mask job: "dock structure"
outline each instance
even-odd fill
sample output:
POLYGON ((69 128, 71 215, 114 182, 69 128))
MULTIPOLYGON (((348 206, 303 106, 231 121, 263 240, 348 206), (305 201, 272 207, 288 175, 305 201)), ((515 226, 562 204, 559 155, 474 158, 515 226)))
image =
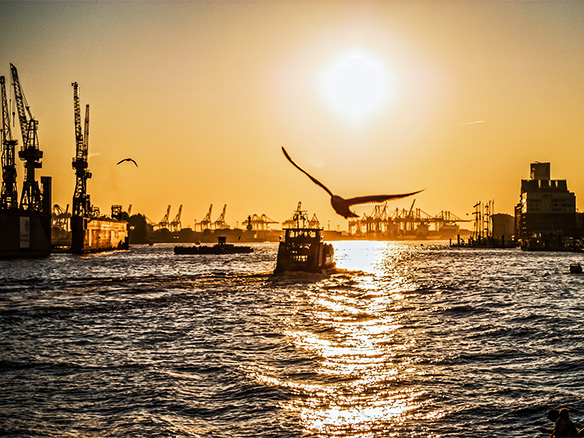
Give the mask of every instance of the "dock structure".
POLYGON ((52 179, 44 176, 40 178, 40 186, 34 171, 42 167, 43 151, 39 148, 38 133, 38 121, 34 118, 21 86, 17 68, 10 63, 12 83, 22 141, 18 156, 24 163, 25 171, 20 203, 18 203, 17 177, 15 158, 16 140, 12 138, 10 113, 6 95, 6 81, 4 76, 0 76, 0 89, 2 105, 2 133, 1 137, 2 149, 2 190, 0 194, 0 258, 35 257, 47 256, 52 252, 51 239, 51 225, 52 179))
POLYGON ((450 246, 461 248, 465 247, 472 248, 513 248, 517 246, 514 236, 514 217, 508 214, 494 213, 494 200, 490 200, 486 202, 478 201, 473 207, 473 229, 471 234, 468 239, 464 240, 458 234, 454 243, 450 238, 450 246))
POLYGON ((86 105, 84 127, 81 126, 81 117, 79 91, 78 82, 72 83, 73 89, 74 117, 75 124, 76 154, 72 162, 72 167, 75 171, 76 181, 72 204, 71 227, 71 252, 80 254, 118 249, 127 249, 129 246, 127 222, 113 217, 100 216, 99 209, 91 205, 90 198, 87 189, 87 180, 92 177, 88 167, 89 112, 89 105, 86 105))

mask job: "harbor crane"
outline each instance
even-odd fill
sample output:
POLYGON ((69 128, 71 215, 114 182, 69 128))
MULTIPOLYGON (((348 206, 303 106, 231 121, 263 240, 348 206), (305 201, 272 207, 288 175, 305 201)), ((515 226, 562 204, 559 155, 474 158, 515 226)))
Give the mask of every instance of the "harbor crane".
POLYGON ((15 99, 18 113, 22 139, 22 145, 18 155, 25 163, 25 177, 20 204, 20 209, 31 211, 43 211, 41 192, 38 183, 35 179, 35 169, 42 167, 41 160, 43 153, 40 149, 37 132, 38 130, 38 121, 33 117, 21 87, 16 67, 10 63, 15 99))
POLYGON ((269 224, 277 224, 278 222, 271 219, 265 214, 260 215, 256 214, 248 215, 248 216, 244 223, 246 223, 246 229, 249 231, 253 230, 258 231, 262 231, 269 230, 269 224))
POLYGON ((17 141, 12 139, 10 123, 10 115, 7 100, 5 81, 5 77, 0 75, 0 90, 2 105, 2 173, 3 178, 0 199, 0 209, 18 209, 18 203, 17 184, 16 180, 17 174, 15 162, 15 149, 17 141))
MULTIPOLYGON (((208 212, 202 220, 202 221, 198 223, 199 226, 201 231, 203 231, 210 228, 212 223, 211 219, 211 215, 213 206, 211 203, 208 212)), ((197 223, 195 223, 196 227, 197 223)))
POLYGON ((169 218, 171 207, 171 205, 168 205, 168 207, 166 213, 162 219, 157 225, 157 228, 160 229, 168 229, 169 225, 169 218))
POLYGON ((170 224, 170 230, 171 232, 180 231, 181 229, 181 221, 182 209, 183 205, 180 205, 179 209, 177 214, 170 224))
POLYGON ((52 207, 52 227, 56 227, 63 230, 67 231, 70 229, 70 225, 71 213, 69 213, 69 203, 64 210, 60 205, 56 204, 52 207))
POLYGON ((224 229, 229 228, 225 220, 227 204, 224 204, 224 206, 221 214, 218 218, 213 224, 215 229, 224 229))
POLYGON ((93 212, 90 202, 90 198, 87 192, 87 179, 91 178, 91 174, 88 170, 88 148, 89 126, 89 105, 86 105, 84 131, 82 131, 80 110, 79 87, 77 82, 72 83, 74 91, 74 115, 76 143, 76 155, 72 162, 72 166, 75 171, 76 179, 76 183, 73 198, 73 202, 72 215, 78 217, 84 217, 93 212))

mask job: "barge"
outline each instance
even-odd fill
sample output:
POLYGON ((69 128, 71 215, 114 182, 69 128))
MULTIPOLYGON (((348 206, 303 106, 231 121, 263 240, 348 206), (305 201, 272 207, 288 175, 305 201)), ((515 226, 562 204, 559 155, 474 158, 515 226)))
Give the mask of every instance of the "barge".
POLYGON ((178 255, 191 254, 216 254, 218 255, 229 254, 250 253, 254 250, 248 246, 238 246, 231 244, 226 244, 226 236, 218 236, 218 243, 212 246, 201 245, 193 246, 174 246, 174 253, 178 255))

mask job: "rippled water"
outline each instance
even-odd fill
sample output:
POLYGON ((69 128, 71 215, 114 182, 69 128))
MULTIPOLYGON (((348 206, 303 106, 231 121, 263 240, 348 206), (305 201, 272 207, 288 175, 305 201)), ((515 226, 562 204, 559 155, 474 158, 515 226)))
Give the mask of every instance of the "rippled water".
POLYGON ((222 256, 174 256, 171 245, 133 246, 130 251, 81 257, 60 253, 43 260, 0 261, 0 436, 109 437, 452 437, 545 436, 538 428, 546 426, 545 413, 552 407, 568 407, 576 424, 584 428, 584 335, 583 314, 584 276, 567 274, 570 262, 584 262, 579 254, 527 253, 515 250, 455 250, 443 244, 380 242, 334 242, 338 266, 346 270, 330 276, 295 273, 273 276, 277 244, 258 244, 253 254, 222 256))

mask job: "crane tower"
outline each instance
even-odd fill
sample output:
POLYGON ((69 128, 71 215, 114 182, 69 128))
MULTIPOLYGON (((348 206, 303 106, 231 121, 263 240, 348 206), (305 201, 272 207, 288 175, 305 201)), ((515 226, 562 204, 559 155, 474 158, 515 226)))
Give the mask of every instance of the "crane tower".
POLYGON ((13 81, 14 95, 18 112, 20 126, 22 137, 22 146, 18 156, 25 162, 25 177, 20 205, 21 209, 31 211, 43 211, 41 192, 38 183, 35 179, 35 169, 43 167, 40 161, 44 153, 39 149, 38 134, 38 121, 34 119, 21 88, 16 67, 10 63, 12 77, 13 81))
POLYGON ((17 141, 12 139, 10 123, 10 117, 6 94, 5 80, 5 76, 0 76, 0 89, 2 105, 2 175, 3 179, 0 200, 0 209, 18 209, 18 199, 16 179, 17 173, 15 163, 15 149, 17 141))
POLYGON ((92 211, 90 203, 90 198, 87 192, 87 179, 91 178, 91 174, 88 170, 88 148, 89 126, 89 105, 86 105, 84 133, 82 132, 81 121, 79 91, 78 82, 72 83, 74 91, 74 112, 76 145, 76 155, 72 162, 72 166, 75 171, 76 179, 76 183, 73 198, 73 216, 82 217, 89 215, 92 211))

